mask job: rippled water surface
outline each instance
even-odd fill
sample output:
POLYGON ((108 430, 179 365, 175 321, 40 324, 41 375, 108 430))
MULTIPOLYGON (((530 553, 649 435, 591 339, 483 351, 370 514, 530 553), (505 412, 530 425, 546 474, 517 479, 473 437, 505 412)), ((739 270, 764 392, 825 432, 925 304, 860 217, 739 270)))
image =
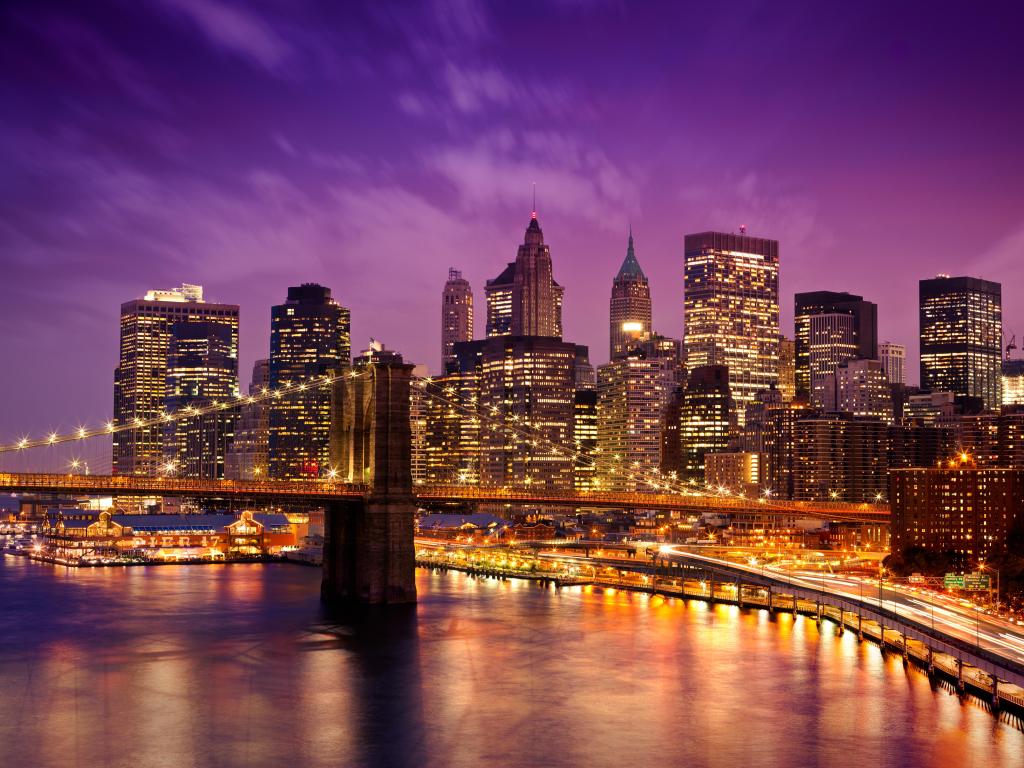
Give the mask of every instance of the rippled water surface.
POLYGON ((419 606, 358 617, 330 616, 319 606, 319 571, 291 565, 233 565, 65 570, 0 556, 0 765, 9 766, 513 766, 1024 766, 1024 735, 1005 715, 1000 723, 977 703, 962 702, 922 674, 826 622, 820 632, 812 619, 631 594, 570 589, 559 592, 516 581, 479 580, 463 575, 418 573, 419 606))

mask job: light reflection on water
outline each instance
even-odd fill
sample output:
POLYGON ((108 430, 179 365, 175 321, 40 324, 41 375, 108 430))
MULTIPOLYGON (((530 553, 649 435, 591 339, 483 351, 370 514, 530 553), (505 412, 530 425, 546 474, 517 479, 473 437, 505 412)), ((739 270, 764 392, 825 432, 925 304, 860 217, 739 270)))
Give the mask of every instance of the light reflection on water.
POLYGON ((417 607, 358 617, 329 615, 318 602, 319 572, 302 567, 249 565, 63 570, 9 557, 0 560, 0 764, 40 766, 334 766, 338 765, 769 766, 866 764, 873 766, 1024 766, 1024 732, 930 684, 925 675, 825 621, 819 629, 812 619, 619 591, 545 588, 525 582, 479 579, 455 573, 417 575, 421 601, 417 607))

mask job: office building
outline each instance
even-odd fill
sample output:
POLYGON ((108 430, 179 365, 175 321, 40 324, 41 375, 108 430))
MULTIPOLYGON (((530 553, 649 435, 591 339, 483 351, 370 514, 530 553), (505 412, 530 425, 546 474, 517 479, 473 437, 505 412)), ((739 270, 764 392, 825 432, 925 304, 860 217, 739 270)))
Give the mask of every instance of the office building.
POLYGON ((794 490, 794 433, 796 421, 811 414, 805 401, 798 399, 786 402, 779 390, 772 389, 759 393, 754 403, 747 407, 746 420, 741 436, 740 445, 742 451, 756 453, 763 457, 761 472, 763 488, 772 497, 783 499, 792 499, 794 490))
POLYGON ((968 277, 939 276, 932 279, 921 280, 919 285, 920 313, 920 365, 921 387, 926 390, 951 392, 955 395, 978 397, 986 410, 995 410, 1001 406, 1002 328, 1001 287, 999 283, 968 277))
POLYGON ((973 565, 1003 550, 1011 531, 1024 514, 1024 470, 1007 468, 980 468, 967 461, 957 461, 941 467, 894 469, 890 474, 892 550, 903 553, 908 547, 921 547, 936 552, 957 552, 973 565))
POLYGON ((848 360, 837 367, 834 374, 836 410, 858 416, 877 418, 887 423, 893 423, 893 407, 892 392, 880 361, 876 360, 853 359, 848 360))
POLYGON ((269 402, 263 398, 269 388, 269 359, 261 359, 254 362, 250 383, 247 390, 248 396, 240 405, 238 421, 236 421, 234 439, 225 461, 225 478, 238 480, 253 480, 267 477, 269 434, 269 402))
MULTIPOLYGON (((482 420, 479 402, 479 374, 474 364, 466 370, 457 370, 443 376, 420 382, 414 389, 420 390, 423 415, 423 481, 429 483, 475 485, 480 483, 480 429, 490 429, 491 424, 482 420)), ((480 341, 456 344, 455 350, 470 345, 479 345, 480 341)))
POLYGON ((598 393, 595 388, 576 390, 574 398, 574 446, 576 453, 574 464, 574 488, 579 491, 587 491, 597 488, 598 466, 597 462, 598 434, 598 393))
POLYGON ((795 342, 780 333, 779 340, 779 378, 777 388, 781 394, 784 401, 792 401, 796 395, 795 366, 795 342))
POLYGON ((912 467, 931 467, 959 453, 958 445, 957 430, 951 427, 925 426, 894 424, 888 427, 888 465, 890 469, 912 467))
POLYGON ((879 344, 878 349, 879 359, 882 364, 883 370, 890 384, 899 385, 906 385, 905 369, 906 349, 904 345, 886 341, 879 344))
POLYGON ((687 369, 691 371, 704 366, 727 366, 728 382, 738 422, 742 426, 746 405, 754 401, 757 393, 779 383, 779 305, 778 300, 779 246, 778 241, 739 234, 706 232, 685 236, 684 345, 687 369))
MULTIPOLYGON (((142 298, 122 304, 120 319, 120 355, 114 378, 114 424, 121 426, 158 419, 164 410, 167 393, 168 361, 172 325, 182 321, 199 322, 208 321, 226 326, 231 340, 231 355, 237 362, 239 309, 237 305, 205 303, 201 286, 185 284, 180 289, 148 291, 142 298)), ((114 474, 156 475, 164 461, 164 426, 161 422, 117 431, 113 435, 112 467, 114 474)))
POLYGON ((807 318, 808 362, 810 374, 810 402, 814 408, 827 412, 837 410, 835 373, 838 366, 855 356, 857 349, 855 324, 853 316, 845 313, 812 314, 807 318))
POLYGON ((444 287, 442 295, 441 325, 442 343, 442 370, 447 372, 455 366, 454 344, 473 340, 473 296, 471 286, 459 270, 450 267, 447 281, 444 287))
POLYGON ((761 493, 765 482, 765 459, 762 454, 754 452, 719 452, 705 455, 705 484, 712 488, 722 488, 752 496, 756 496, 761 493))
POLYGON ((680 458, 678 473, 679 478, 696 485, 704 481, 706 454, 728 450, 730 436, 735 428, 735 407, 732 401, 728 368, 724 366, 702 366, 689 371, 680 404, 678 434, 680 458))
POLYGON ((794 427, 794 498, 798 500, 842 501, 855 503, 883 501, 887 493, 888 451, 888 429, 886 423, 878 419, 855 417, 848 414, 832 413, 812 416, 798 420, 794 427))
POLYGON ((212 320, 183 320, 171 324, 168 353, 165 410, 168 414, 203 410, 226 402, 230 407, 184 419, 167 420, 164 428, 165 473, 196 479, 222 479, 225 475, 225 457, 233 441, 235 422, 238 417, 237 401, 239 394, 238 380, 237 329, 227 324, 212 320))
POLYGON ((575 374, 578 351, 576 345, 548 336, 500 336, 483 341, 471 356, 479 365, 479 410, 490 418, 501 418, 507 429, 490 425, 480 433, 481 484, 520 487, 530 485, 553 490, 571 490, 573 486, 574 456, 564 448, 572 445, 575 419, 575 374))
POLYGON ((1009 406, 1024 405, 1024 359, 1003 360, 1001 369, 1002 389, 1002 406, 1009 406))
POLYGON ((610 360, 614 361, 623 358, 640 342, 650 337, 652 312, 650 292, 648 281, 635 256, 633 236, 630 230, 626 255, 612 285, 610 304, 610 360))
MULTIPOLYGON (((325 377, 349 366, 351 357, 350 311, 332 298, 330 289, 316 284, 304 284, 288 289, 286 302, 271 308, 271 340, 269 364, 269 379, 271 389, 325 377)), ((331 390, 328 386, 310 386, 305 389, 271 401, 269 416, 268 464, 270 477, 277 479, 301 479, 319 476, 330 469, 330 444, 331 390)))
POLYGON ((487 338, 507 335, 557 337, 562 337, 562 304, 564 288, 554 281, 550 248, 544 241, 535 210, 526 231, 523 244, 519 246, 517 257, 497 278, 487 281, 485 291, 487 303, 487 338))
POLYGON ((410 422, 410 444, 411 448, 410 465, 413 484, 424 484, 427 480, 427 441, 428 413, 427 394, 424 387, 421 383, 428 379, 428 368, 424 365, 415 365, 412 371, 413 380, 410 390, 410 402, 409 406, 410 422))
POLYGON ((874 303, 866 301, 860 296, 844 292, 817 291, 796 294, 794 318, 795 332, 795 380, 797 396, 811 396, 810 341, 810 319, 811 315, 834 314, 845 314, 852 317, 853 334, 856 351, 848 356, 869 359, 878 359, 877 336, 877 307, 874 303))
POLYGON ((663 415, 669 399, 677 384, 677 366, 671 358, 647 358, 635 351, 598 368, 598 451, 602 462, 598 472, 599 487, 604 490, 633 491, 649 490, 659 471, 661 460, 661 428, 663 415))

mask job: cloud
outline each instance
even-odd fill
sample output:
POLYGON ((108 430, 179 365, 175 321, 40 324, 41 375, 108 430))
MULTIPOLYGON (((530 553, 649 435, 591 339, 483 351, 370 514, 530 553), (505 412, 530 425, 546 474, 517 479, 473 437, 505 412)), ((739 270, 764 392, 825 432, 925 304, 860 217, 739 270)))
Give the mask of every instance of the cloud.
POLYGON ((265 21, 251 12, 218 0, 163 0, 164 4, 187 17, 213 45, 256 64, 272 73, 279 73, 293 53, 290 45, 265 21))

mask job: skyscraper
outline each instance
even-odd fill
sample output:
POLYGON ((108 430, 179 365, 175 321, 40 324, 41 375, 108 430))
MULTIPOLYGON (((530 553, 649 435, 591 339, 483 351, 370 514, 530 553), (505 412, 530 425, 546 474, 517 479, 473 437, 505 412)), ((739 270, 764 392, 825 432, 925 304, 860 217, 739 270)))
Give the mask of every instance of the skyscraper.
POLYGON ((778 390, 784 401, 788 402, 794 399, 796 395, 795 372, 795 342, 784 335, 780 334, 779 341, 779 375, 778 390))
POLYGON ((570 452, 553 448, 572 445, 575 421, 574 401, 577 346, 551 337, 529 336, 506 336, 486 340, 481 346, 479 358, 479 408, 481 413, 503 420, 511 429, 502 429, 492 425, 480 430, 481 468, 481 483, 485 485, 510 486, 535 486, 570 491, 574 485, 574 460, 570 452))
POLYGON ((226 324, 210 320, 183 320, 171 324, 168 356, 165 410, 170 414, 191 408, 202 409, 217 403, 231 403, 229 408, 183 420, 171 420, 166 423, 164 435, 164 456, 170 470, 183 477, 203 479, 223 479, 225 458, 232 441, 238 412, 235 402, 239 394, 238 377, 237 330, 226 324))
POLYGON ((650 490, 650 484, 638 478, 654 479, 652 474, 660 468, 662 419, 670 397, 677 384, 677 365, 670 357, 645 357, 637 351, 598 368, 598 399, 597 444, 601 463, 597 471, 601 489, 629 491, 650 490))
MULTIPOLYGON (((234 440, 225 460, 225 477, 238 480, 248 480, 259 479, 267 476, 269 429, 269 403, 263 399, 244 402, 240 405, 240 414, 235 426, 234 440)), ((255 360, 247 392, 250 397, 256 397, 266 393, 269 387, 269 359, 255 360)))
POLYGON ((457 269, 450 268, 447 281, 444 287, 442 298, 441 326, 442 332, 442 370, 448 372, 455 364, 454 343, 469 341, 473 339, 473 296, 470 284, 457 269))
POLYGON ((565 289, 553 280, 550 247, 544 243, 542 232, 534 210, 515 262, 509 263, 506 268, 497 278, 487 281, 485 292, 487 300, 487 337, 509 335, 562 337, 562 301, 565 289))
MULTIPOLYGON (((122 304, 120 322, 120 359, 114 376, 114 423, 119 426, 157 419, 164 410, 167 393, 168 361, 172 324, 182 321, 209 321, 227 326, 231 340, 231 354, 237 362, 239 307, 235 305, 205 303, 201 286, 185 284, 179 289, 149 291, 143 298, 122 304)), ((164 428, 161 424, 115 431, 113 438, 112 467, 116 474, 155 475, 163 462, 164 428)))
POLYGON ((618 272, 613 281, 610 302, 610 360, 614 361, 625 357, 636 342, 649 338, 651 331, 652 308, 648 280, 636 259, 632 231, 630 230, 626 255, 618 272))
POLYGON ((893 419, 893 403, 892 392, 880 361, 875 360, 851 359, 838 366, 834 371, 836 410, 858 416, 874 417, 890 424, 893 419))
MULTIPOLYGON (((350 330, 350 311, 331 298, 331 290, 315 283, 288 288, 286 303, 271 308, 271 340, 269 370, 270 388, 275 389, 285 384, 311 380, 349 366, 351 357, 350 330)), ((272 401, 270 406, 268 458, 270 476, 277 479, 295 479, 319 475, 329 464, 331 393, 329 387, 314 386, 272 401)))
POLYGON ((920 366, 921 388, 933 391, 949 391, 955 394, 980 398, 986 409, 998 409, 1001 403, 1001 343, 1002 325, 1000 284, 976 278, 939 276, 932 279, 921 280, 919 286, 920 310, 920 366))
POLYGON ((1019 405, 1024 405, 1024 359, 1007 359, 1002 362, 1002 406, 1019 405))
POLYGON ((886 376, 890 384, 901 385, 906 385, 905 367, 906 349, 904 345, 886 341, 878 344, 879 358, 886 376))
POLYGON ((730 394, 729 371, 726 366, 701 366, 689 371, 680 406, 678 436, 682 463, 679 472, 680 478, 697 483, 704 483, 705 455, 712 452, 725 451, 728 447, 730 434, 733 430, 735 421, 735 410, 730 394))
POLYGON ((853 315, 843 313, 824 313, 808 316, 808 356, 811 390, 810 396, 811 404, 819 410, 836 411, 835 372, 838 366, 856 355, 857 349, 855 323, 853 315))
POLYGON ((684 343, 687 370, 710 365, 727 366, 729 383, 739 423, 743 421, 745 405, 753 402, 757 393, 778 384, 779 305, 778 300, 779 253, 778 241, 739 234, 706 232, 685 236, 685 328, 684 343))
POLYGON ((809 359, 809 317, 816 314, 847 314, 853 317, 853 331, 856 350, 852 356, 867 359, 877 359, 877 307, 874 303, 866 301, 860 296, 844 292, 817 291, 795 294, 795 379, 797 396, 809 396, 811 392, 811 377, 809 359))

